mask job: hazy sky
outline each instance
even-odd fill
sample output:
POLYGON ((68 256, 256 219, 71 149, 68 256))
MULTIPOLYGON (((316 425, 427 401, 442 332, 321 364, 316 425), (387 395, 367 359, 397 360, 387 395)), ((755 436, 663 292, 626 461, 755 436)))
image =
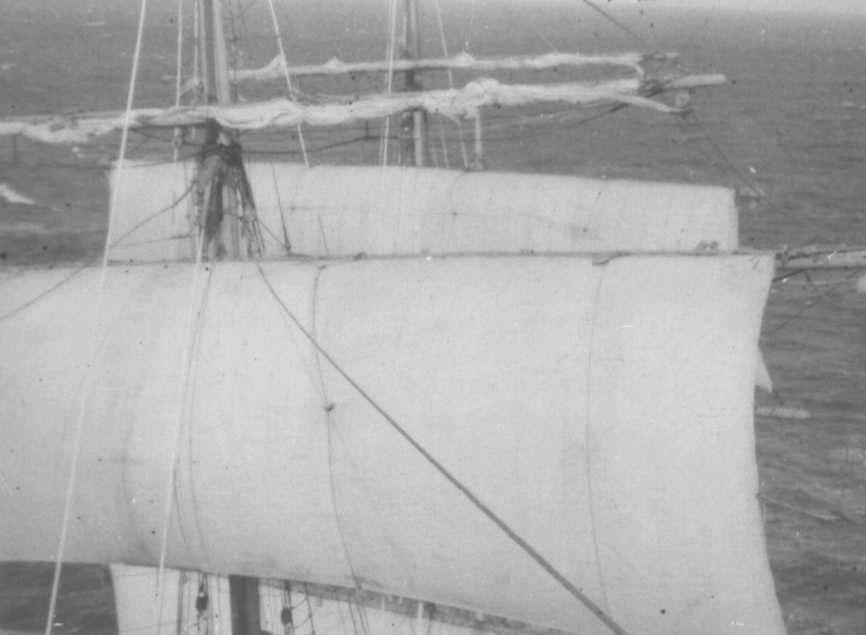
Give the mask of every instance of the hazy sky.
POLYGON ((822 13, 844 13, 866 15, 866 0, 628 0, 622 4, 631 3, 644 3, 648 6, 678 6, 720 9, 747 9, 755 11, 788 11, 822 13))
MULTIPOLYGON (((837 14, 845 13, 866 16, 866 0, 592 0, 602 8, 633 8, 641 5, 649 9, 653 7, 683 7, 704 8, 715 10, 747 9, 755 12, 786 11, 837 14)), ((530 4, 542 7, 546 4, 558 4, 567 3, 577 6, 581 4, 581 0, 441 0, 445 4, 469 7, 476 2, 479 6, 498 3, 503 4, 530 4)), ((277 0, 278 4, 288 5, 302 8, 313 2, 334 6, 349 6, 361 4, 376 5, 386 8, 391 0, 277 0)), ((89 7, 109 7, 118 5, 121 0, 77 0, 73 3, 69 0, 43 0, 41 2, 60 6, 89 7)), ((38 7, 39 3, 32 0, 0 0, 0 4, 9 3, 24 5, 31 4, 38 7)), ((174 7, 177 0, 151 0, 151 4, 174 7)), ((137 7, 141 0, 124 0, 129 7, 137 7)), ((418 0, 422 6, 432 6, 432 0, 418 0)), ((257 4, 266 5, 265 0, 259 0, 257 4)))

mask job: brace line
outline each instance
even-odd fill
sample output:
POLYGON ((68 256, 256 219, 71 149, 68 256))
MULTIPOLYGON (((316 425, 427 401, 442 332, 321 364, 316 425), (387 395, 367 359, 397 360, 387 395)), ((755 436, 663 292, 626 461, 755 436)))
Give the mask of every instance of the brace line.
POLYGON ((434 457, 413 437, 356 382, 301 323, 277 293, 266 276, 260 261, 255 261, 259 274, 272 296, 290 319, 311 344, 345 381, 357 391, 359 395, 385 419, 387 423, 450 483, 457 489, 513 542, 562 586, 565 590, 594 615, 615 635, 629 635, 621 626, 561 573, 558 569, 525 540, 434 457))

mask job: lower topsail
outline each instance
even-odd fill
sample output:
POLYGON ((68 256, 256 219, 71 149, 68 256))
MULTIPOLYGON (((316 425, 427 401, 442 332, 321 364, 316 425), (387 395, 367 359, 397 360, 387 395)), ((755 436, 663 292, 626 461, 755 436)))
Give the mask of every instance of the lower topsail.
MULTIPOLYGON (((0 498, 0 560, 51 560, 56 552, 81 390, 89 390, 66 561, 157 565, 163 528, 168 527, 168 567, 370 589, 581 633, 609 632, 420 456, 309 342, 287 315, 287 308, 370 397, 521 536, 628 632, 639 633, 784 633, 767 560, 758 502, 752 416, 757 337, 773 266, 769 255, 622 256, 601 263, 582 256, 473 256, 262 263, 210 263, 194 284, 191 264, 111 266, 101 291, 99 270, 88 270, 0 323, 3 468, 11 493, 0 498), (173 511, 166 520, 165 491, 177 456, 173 511)), ((66 276, 66 269, 7 272, 0 280, 0 313, 5 313, 66 276)))

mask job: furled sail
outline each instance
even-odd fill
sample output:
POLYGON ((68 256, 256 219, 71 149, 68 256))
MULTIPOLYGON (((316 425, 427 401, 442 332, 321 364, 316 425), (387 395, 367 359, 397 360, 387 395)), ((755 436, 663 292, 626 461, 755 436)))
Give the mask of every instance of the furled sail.
MULTIPOLYGON (((192 126, 214 121, 226 128, 244 131, 293 127, 300 125, 333 126, 388 117, 409 110, 417 109, 451 118, 476 116, 480 108, 493 105, 510 106, 557 102, 575 105, 589 105, 606 102, 624 103, 670 113, 679 109, 641 95, 648 85, 637 77, 594 83, 567 82, 551 84, 504 84, 490 78, 481 78, 459 88, 354 97, 322 104, 307 104, 289 99, 277 99, 239 104, 137 109, 130 112, 128 121, 131 128, 192 126)), ((122 129, 128 120, 125 113, 108 113, 65 118, 57 117, 34 117, 0 120, 0 135, 22 135, 48 143, 83 143, 94 137, 122 129)), ((653 83, 651 92, 667 89, 683 89, 701 85, 714 85, 726 81, 722 75, 689 76, 653 83)))
MULTIPOLYGON (((0 559, 49 560, 55 552, 73 439, 60 424, 75 418, 83 372, 92 362, 82 452, 66 554, 69 561, 155 565, 159 556, 166 478, 177 455, 176 510, 168 534, 167 566, 369 588, 582 633, 604 633, 608 630, 510 542, 398 436, 286 318, 289 310, 373 399, 629 633, 783 633, 768 565, 758 504, 752 416, 756 342, 773 263, 771 255, 626 255, 600 263, 583 256, 482 256, 323 260, 256 263, 213 263, 192 292, 188 265, 110 266, 101 294, 99 271, 88 270, 0 324, 5 474, 10 491, 0 499, 0 539, 0 559), (92 312, 68 308, 99 306, 99 355, 91 359, 92 312), (199 316, 191 334, 185 319, 191 305, 199 316)), ((64 269, 3 271, 0 315, 70 274, 64 269)))
MULTIPOLYGON (((629 68, 641 76, 645 73, 641 64, 648 61, 664 61, 677 58, 675 54, 651 54, 632 52, 606 55, 556 52, 540 55, 507 56, 490 58, 478 58, 464 51, 451 57, 435 58, 382 60, 362 62, 344 62, 335 57, 323 64, 295 66, 286 66, 278 55, 262 68, 230 70, 232 81, 255 81, 284 80, 286 71, 293 77, 371 73, 398 72, 410 70, 467 70, 488 72, 506 70, 546 70, 564 67, 605 66, 629 68)), ((190 90, 194 85, 194 80, 184 84, 184 90, 190 90)))

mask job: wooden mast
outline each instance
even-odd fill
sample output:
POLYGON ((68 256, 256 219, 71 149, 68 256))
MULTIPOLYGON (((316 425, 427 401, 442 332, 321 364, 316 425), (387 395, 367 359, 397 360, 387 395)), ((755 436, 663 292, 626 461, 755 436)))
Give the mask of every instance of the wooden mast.
POLYGON ((212 48, 210 53, 213 66, 215 101, 220 104, 228 104, 234 102, 230 89, 227 54, 224 31, 222 4, 220 0, 209 0, 202 5, 211 13, 212 29, 212 48))
MULTIPOLYGON (((202 0, 200 22, 202 32, 199 34, 200 58, 203 64, 204 91, 206 103, 227 104, 235 103, 229 79, 228 62, 221 0, 202 0)), ((223 629, 233 635, 258 635, 261 631, 258 579, 231 575, 228 577, 231 611, 231 628, 224 624, 223 629)), ((228 247, 228 255, 232 260, 244 257, 245 253, 240 244, 240 225, 237 209, 239 201, 234 189, 230 186, 222 185, 221 199, 223 207, 223 215, 220 230, 222 240, 228 247)), ((233 131, 223 128, 213 120, 207 123, 205 143, 227 143, 234 139, 233 131)))
MULTIPOLYGON (((224 24, 221 0, 203 0, 200 4, 200 18, 201 32, 198 39, 202 63, 204 96, 206 103, 225 105, 234 103, 229 77, 227 52, 224 31, 224 24)), ((240 245, 240 225, 237 212, 238 200, 232 187, 222 187, 222 191, 218 195, 222 202, 223 210, 223 218, 219 230, 223 244, 227 246, 229 258, 236 259, 243 257, 244 253, 240 245)), ((233 132, 222 127, 214 121, 207 123, 205 135, 205 144, 218 144, 233 140, 233 132)))
MULTIPOLYGON (((427 163, 427 114, 422 110, 416 109, 407 114, 407 122, 411 130, 411 153, 413 157, 415 166, 422 167, 427 163)), ((416 0, 404 0, 404 26, 405 58, 416 60, 421 59, 421 50, 419 30, 419 14, 416 0)), ((408 70, 405 75, 405 86, 408 91, 418 91, 422 88, 414 70, 408 70)))

